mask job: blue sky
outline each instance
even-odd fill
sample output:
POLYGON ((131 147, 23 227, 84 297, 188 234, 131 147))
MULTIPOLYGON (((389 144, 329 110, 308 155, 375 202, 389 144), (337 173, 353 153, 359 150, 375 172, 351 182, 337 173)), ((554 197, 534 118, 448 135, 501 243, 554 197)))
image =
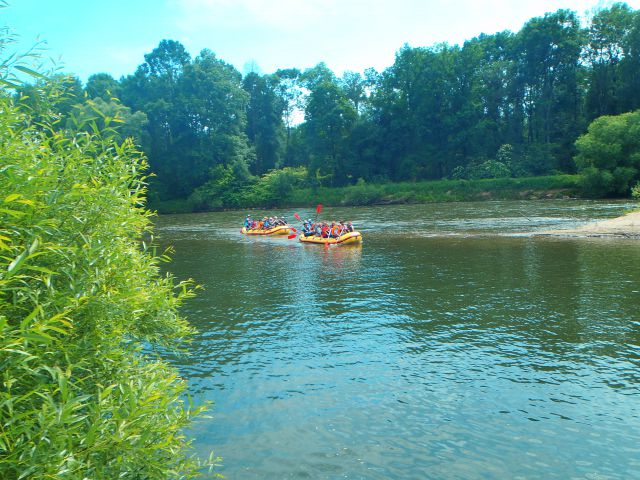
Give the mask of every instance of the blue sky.
MULTIPOLYGON (((441 42, 459 44, 479 34, 508 30, 517 31, 530 18, 563 8, 571 9, 584 16, 597 7, 607 6, 614 2, 603 0, 323 0, 9 0, 9 7, 0 10, 0 24, 8 26, 19 35, 22 50, 34 44, 38 38, 46 41, 47 55, 63 64, 65 71, 76 74, 84 81, 93 73, 106 72, 117 78, 131 73, 144 61, 143 56, 157 46, 161 39, 178 40, 194 57, 202 48, 208 48, 243 72, 247 64, 254 61, 262 73, 270 73, 279 68, 309 68, 323 61, 340 76, 345 70, 360 71, 372 66, 380 71, 393 63, 395 52, 405 43, 414 46, 428 46, 441 42)), ((635 9, 640 8, 640 0, 628 0, 628 4, 635 9)))

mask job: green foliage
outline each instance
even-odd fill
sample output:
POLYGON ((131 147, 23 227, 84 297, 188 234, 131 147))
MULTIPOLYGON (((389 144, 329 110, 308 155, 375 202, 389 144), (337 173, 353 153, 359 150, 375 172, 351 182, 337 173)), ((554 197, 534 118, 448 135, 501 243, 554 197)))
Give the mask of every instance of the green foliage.
POLYGON ((278 97, 277 90, 279 82, 278 77, 261 77, 255 73, 251 73, 243 79, 243 87, 249 94, 249 102, 247 108, 247 124, 246 128, 248 139, 255 148, 255 159, 251 166, 253 173, 260 175, 270 170, 281 166, 285 143, 285 128, 283 120, 283 114, 285 107, 283 100, 278 97))
POLYGON ((90 99, 75 105, 69 114, 65 124, 67 129, 75 131, 101 132, 102 135, 113 135, 116 142, 121 142, 126 138, 132 138, 137 145, 144 147, 148 146, 149 140, 146 128, 148 121, 147 114, 139 112, 132 113, 130 108, 123 105, 116 99, 105 100, 101 97, 97 97, 93 100, 90 99))
POLYGON ((89 76, 85 90, 89 98, 94 99, 100 98, 106 102, 107 102, 120 97, 120 92, 121 88, 119 83, 110 75, 106 73, 100 73, 89 76))
POLYGON ((282 169, 269 172, 261 177, 252 188, 247 199, 251 206, 263 206, 268 207, 277 205, 282 202, 286 202, 294 190, 307 187, 308 185, 308 173, 305 167, 286 167, 282 169))
POLYGON ((487 160, 479 164, 472 164, 466 167, 457 166, 452 173, 452 179, 469 179, 474 180, 486 178, 502 178, 511 176, 511 171, 505 163, 495 160, 487 160))
POLYGON ((583 187, 587 195, 593 196, 622 195, 628 195, 632 186, 640 177, 640 111, 614 116, 602 116, 593 121, 589 126, 588 132, 580 137, 576 142, 578 154, 575 158, 576 165, 584 177, 583 187))
POLYGON ((542 177, 507 178, 468 180, 447 180, 416 182, 381 183, 383 184, 365 183, 339 188, 320 187, 314 191, 309 188, 294 191, 287 203, 291 205, 307 205, 311 203, 321 203, 327 205, 361 205, 455 201, 468 201, 494 199, 553 198, 575 195, 581 177, 576 175, 557 175, 542 177))
MULTIPOLYGON (((173 348, 188 338, 192 330, 177 312, 182 301, 192 294, 190 283, 175 283, 171 276, 159 276, 159 263, 167 256, 155 254, 151 243, 150 213, 144 209, 145 182, 141 176, 147 165, 130 139, 120 143, 99 131, 71 134, 55 129, 56 114, 38 111, 38 124, 33 124, 34 112, 15 104, 5 92, 0 92, 0 265, 0 479, 9 480, 24 478, 106 479, 125 478, 163 479, 197 477, 203 466, 190 454, 189 442, 181 431, 200 410, 185 400, 186 386, 173 369, 152 352, 159 348, 173 348)), ((50 94, 48 82, 39 83, 43 99, 50 94)))
POLYGON ((240 73, 232 66, 220 60, 210 50, 204 49, 193 61, 180 42, 163 40, 157 48, 145 56, 146 62, 139 67, 135 74, 123 79, 121 91, 123 103, 136 111, 145 112, 148 118, 147 128, 149 136, 148 155, 151 168, 156 177, 154 184, 162 186, 154 192, 162 200, 187 197, 210 180, 210 172, 217 166, 245 164, 244 171, 255 160, 254 147, 249 145, 246 133, 246 108, 249 96, 242 88, 240 73))
POLYGON ((638 182, 632 187, 631 192, 632 197, 637 200, 640 200, 640 182, 638 182))
MULTIPOLYGON (((308 173, 306 167, 287 167, 270 171, 260 177, 244 177, 236 172, 232 166, 216 166, 211 173, 211 179, 204 185, 198 189, 189 197, 189 204, 194 211, 205 210, 214 210, 228 208, 261 207, 270 207, 285 204, 290 196, 297 190, 308 186, 308 173)), ((177 208, 190 208, 187 204, 177 208)), ((164 206, 171 208, 171 204, 164 206)))
POLYGON ((209 180, 202 186, 195 190, 193 194, 189 197, 189 202, 194 206, 194 211, 202 211, 226 208, 240 207, 244 206, 244 202, 242 201, 243 193, 250 183, 239 178, 234 173, 233 165, 218 165, 210 171, 209 180))
MULTIPOLYGON (((155 177, 150 187, 154 204, 170 201, 178 210, 190 205, 205 208, 245 205, 251 197, 272 203, 273 198, 249 192, 257 180, 252 178, 283 167, 307 167, 311 188, 348 186, 360 178, 373 183, 385 179, 397 182, 446 179, 472 179, 538 176, 575 172, 576 139, 596 116, 623 114, 640 108, 640 12, 622 3, 616 3, 595 12, 589 23, 581 26, 577 13, 563 9, 528 20, 519 31, 480 35, 459 45, 440 44, 400 48, 392 66, 379 73, 370 68, 363 74, 346 71, 340 79, 323 62, 303 72, 297 69, 280 69, 270 76, 252 72, 242 78, 238 71, 205 48, 194 60, 179 42, 163 39, 134 73, 118 82, 106 74, 91 75, 84 92, 96 103, 101 99, 109 104, 115 94, 131 110, 133 133, 144 149, 155 177), (216 166, 229 167, 241 175, 227 186, 218 185, 216 166), (220 188, 230 192, 222 201, 220 188)), ((636 178, 633 165, 618 165, 608 170, 612 177, 586 172, 584 185, 589 195, 626 195, 636 178)), ((84 109, 77 79, 67 76, 65 90, 77 92, 75 97, 63 96, 53 110, 63 118, 84 109)), ((37 101, 37 84, 22 93, 37 101)))

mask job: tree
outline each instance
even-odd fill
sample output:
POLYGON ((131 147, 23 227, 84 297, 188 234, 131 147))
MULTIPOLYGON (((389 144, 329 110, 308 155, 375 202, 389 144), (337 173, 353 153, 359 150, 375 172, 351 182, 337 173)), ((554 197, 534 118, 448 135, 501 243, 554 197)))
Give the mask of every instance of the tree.
POLYGON ((311 80, 308 84, 311 91, 306 105, 305 116, 304 135, 309 144, 312 153, 309 165, 310 174, 320 173, 330 178, 330 184, 335 186, 343 185, 351 174, 349 163, 351 159, 348 143, 352 129, 357 119, 357 114, 353 106, 338 85, 332 80, 336 77, 328 75, 323 64, 309 72, 311 80), (318 71, 321 75, 317 76, 318 71))
POLYGON ((253 161, 254 155, 246 137, 246 109, 249 95, 241 88, 241 75, 234 67, 216 58, 213 52, 205 49, 191 63, 185 49, 177 42, 163 40, 151 54, 145 55, 146 63, 138 67, 135 74, 122 81, 123 100, 126 105, 147 114, 150 142, 148 154, 152 171, 156 174, 153 189, 156 196, 162 198, 187 198, 194 190, 209 181, 211 169, 219 165, 238 163, 234 171, 247 172, 247 166, 253 161))
POLYGON ((578 168, 585 178, 583 185, 588 194, 595 196, 616 195, 628 195, 632 185, 640 179, 640 111, 613 116, 602 116, 595 120, 589 125, 588 132, 577 139, 576 144, 578 153, 575 159, 578 168))
POLYGON ((100 98, 107 102, 114 98, 119 98, 121 88, 119 83, 110 75, 106 73, 99 73, 89 76, 85 90, 85 91, 89 98, 93 99, 100 98))
POLYGON ((179 100, 176 108, 179 117, 184 123, 185 131, 176 142, 176 155, 180 155, 177 171, 185 182, 184 191, 193 190, 207 181, 210 170, 218 165, 232 165, 235 172, 248 172, 248 167, 254 160, 254 153, 246 136, 246 111, 249 95, 242 89, 240 73, 232 66, 217 58, 210 50, 204 49, 192 63, 186 67, 178 84, 179 100))
POLYGON ((352 103, 356 113, 360 113, 360 109, 365 97, 366 81, 361 74, 356 72, 346 71, 338 82, 343 90, 345 95, 352 103))
POLYGON ((247 134, 249 142, 255 147, 256 159, 252 166, 253 173, 258 175, 263 174, 270 170, 281 166, 284 153, 285 131, 283 120, 283 103, 276 93, 279 80, 276 76, 261 76, 255 73, 249 73, 243 80, 242 84, 244 89, 249 95, 249 100, 247 108, 247 134))
POLYGON ((170 84, 175 84, 182 73, 185 66, 190 63, 190 56, 182 44, 176 41, 170 40, 162 40, 156 48, 151 53, 143 55, 146 63, 142 66, 147 72, 149 76, 166 80, 170 84))
POLYGON ((285 151, 285 164, 289 165, 293 165, 290 159, 291 155, 291 149, 290 147, 292 130, 298 122, 298 114, 303 107, 302 104, 303 92, 300 83, 300 78, 301 72, 297 69, 278 69, 274 75, 274 79, 278 79, 275 88, 275 92, 280 100, 281 109, 281 113, 286 130, 285 151))
POLYGON ((582 33, 576 13, 566 10, 558 10, 557 12, 530 20, 518 34, 517 47, 519 54, 519 74, 522 75, 526 120, 527 142, 552 146, 556 151, 554 156, 557 167, 567 170, 571 168, 572 145, 570 140, 575 138, 580 130, 580 113, 579 64, 582 41, 582 33))

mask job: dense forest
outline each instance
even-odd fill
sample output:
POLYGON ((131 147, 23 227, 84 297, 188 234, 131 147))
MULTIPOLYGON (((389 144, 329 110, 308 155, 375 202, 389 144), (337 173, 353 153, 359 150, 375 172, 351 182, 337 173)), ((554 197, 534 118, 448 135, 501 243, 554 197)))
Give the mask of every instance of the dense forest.
MULTIPOLYGON (((64 100, 58 108, 64 128, 92 128, 116 125, 120 136, 133 136, 146 154, 154 175, 149 196, 152 202, 186 198, 195 209, 244 206, 246 191, 260 198, 281 197, 297 187, 336 187, 355 184, 445 179, 466 179, 539 176, 595 168, 587 162, 575 161, 578 139, 595 119, 640 109, 640 13, 620 2, 597 12, 583 25, 575 12, 562 10, 529 20, 517 34, 509 31, 475 37, 460 45, 440 44, 428 47, 403 46, 397 53, 394 64, 381 73, 369 68, 364 73, 346 72, 339 78, 323 63, 303 71, 291 67, 271 74, 241 73, 206 49, 193 59, 179 42, 163 39, 134 73, 117 80, 102 72, 91 76, 85 86, 73 76, 63 81, 78 101, 64 100)), ((639 172, 630 166, 625 172, 609 171, 611 178, 591 178, 600 195, 628 193, 639 172)), ((21 95, 28 96, 35 85, 22 89, 21 95)))

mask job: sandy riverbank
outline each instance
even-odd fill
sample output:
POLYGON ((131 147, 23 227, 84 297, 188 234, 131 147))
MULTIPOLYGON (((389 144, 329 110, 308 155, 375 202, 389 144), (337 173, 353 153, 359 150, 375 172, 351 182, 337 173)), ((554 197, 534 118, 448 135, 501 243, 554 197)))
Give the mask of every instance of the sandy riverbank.
POLYGON ((552 230, 535 233, 536 235, 553 236, 588 237, 613 237, 636 238, 640 239, 640 212, 633 212, 626 215, 612 219, 595 222, 584 225, 575 229, 559 230, 552 230))

